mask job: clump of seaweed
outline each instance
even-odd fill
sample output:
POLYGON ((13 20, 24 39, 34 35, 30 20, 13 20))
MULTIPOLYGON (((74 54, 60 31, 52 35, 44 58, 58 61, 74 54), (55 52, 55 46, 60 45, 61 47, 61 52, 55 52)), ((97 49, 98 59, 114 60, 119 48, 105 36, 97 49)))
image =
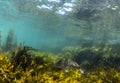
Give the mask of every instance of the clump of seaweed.
POLYGON ((88 70, 93 69, 97 66, 97 67, 101 66, 101 62, 103 57, 102 54, 102 52, 98 51, 98 52, 91 49, 88 49, 81 51, 75 55, 73 56, 75 57, 73 57, 75 61, 86 69, 90 69, 88 70))
POLYGON ((17 51, 13 52, 13 56, 11 62, 12 60, 12 64, 14 65, 13 71, 14 70, 21 68, 25 71, 27 67, 29 67, 33 65, 34 64, 39 64, 43 65, 44 64, 44 60, 40 57, 35 57, 33 58, 31 54, 28 52, 32 50, 36 51, 37 50, 33 48, 28 46, 22 46, 20 47, 19 48, 17 51))
POLYGON ((120 44, 119 43, 115 44, 107 44, 105 43, 100 44, 100 45, 87 48, 85 47, 80 47, 76 49, 76 46, 74 50, 72 47, 73 51, 67 51, 73 54, 71 55, 73 60, 75 60, 78 64, 82 66, 86 69, 89 70, 93 69, 94 71, 94 69, 99 67, 112 68, 119 69, 120 67, 119 63, 120 64, 119 58, 120 60, 120 50, 119 52, 120 48, 120 44), (77 51, 74 51, 75 50, 77 51))
POLYGON ((117 67, 112 66, 119 62, 117 58, 119 58, 119 52, 116 48, 120 46, 116 45, 112 45, 108 46, 109 45, 105 46, 102 49, 98 47, 87 48, 80 48, 80 50, 76 49, 79 51, 75 53, 68 52, 59 54, 48 53, 46 52, 40 52, 36 51, 34 57, 31 53, 31 51, 34 49, 31 47, 23 46, 16 50, 15 51, 14 53, 10 54, 10 52, 5 52, 1 54, 0 55, 0 82, 3 83, 119 83, 120 81, 120 74, 119 65, 115 66, 117 67), (70 57, 68 57, 65 61, 72 63, 81 63, 84 62, 83 67, 81 67, 86 69, 85 74, 82 74, 76 67, 75 69, 71 68, 70 67, 69 72, 65 72, 64 69, 64 68, 57 71, 53 69, 53 65, 61 60, 64 62, 64 58, 67 58, 65 55, 70 57), (81 61, 83 57, 83 60, 88 60, 88 62, 81 61), (8 58, 8 56, 12 56, 12 59, 8 58), (74 59, 77 62, 70 61, 74 59), (89 71, 90 68, 92 68, 92 71, 89 71), (63 55, 63 57, 59 56, 62 55, 63 55), (113 61, 113 63, 110 62, 113 61), (78 61, 76 60, 79 59, 78 61))
POLYGON ((11 28, 8 33, 8 35, 6 39, 6 42, 4 46, 4 50, 7 51, 14 49, 16 46, 17 48, 17 43, 15 39, 15 37, 14 32, 11 28))

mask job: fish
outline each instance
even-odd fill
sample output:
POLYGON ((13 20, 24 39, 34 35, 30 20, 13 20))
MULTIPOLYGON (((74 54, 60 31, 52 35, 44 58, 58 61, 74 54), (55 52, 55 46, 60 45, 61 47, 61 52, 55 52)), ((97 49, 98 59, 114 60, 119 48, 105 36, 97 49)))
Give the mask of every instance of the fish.
POLYGON ((72 59, 63 58, 59 60, 58 60, 55 65, 55 68, 64 69, 66 71, 64 72, 69 72, 69 69, 79 69, 79 70, 83 75, 85 73, 83 69, 81 67, 80 69, 80 64, 79 66, 77 62, 72 60, 72 59))

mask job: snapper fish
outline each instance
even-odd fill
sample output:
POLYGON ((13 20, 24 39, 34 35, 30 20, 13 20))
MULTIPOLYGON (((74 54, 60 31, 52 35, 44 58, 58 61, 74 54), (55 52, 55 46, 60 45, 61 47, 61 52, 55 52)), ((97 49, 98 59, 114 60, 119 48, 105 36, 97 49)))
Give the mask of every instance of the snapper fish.
POLYGON ((61 58, 63 59, 58 60, 55 65, 55 68, 62 69, 66 70, 65 71, 65 72, 69 72, 69 69, 72 69, 70 68, 75 69, 79 69, 79 70, 83 75, 85 73, 83 69, 80 68, 80 65, 76 64, 78 63, 70 59, 65 58, 61 58))

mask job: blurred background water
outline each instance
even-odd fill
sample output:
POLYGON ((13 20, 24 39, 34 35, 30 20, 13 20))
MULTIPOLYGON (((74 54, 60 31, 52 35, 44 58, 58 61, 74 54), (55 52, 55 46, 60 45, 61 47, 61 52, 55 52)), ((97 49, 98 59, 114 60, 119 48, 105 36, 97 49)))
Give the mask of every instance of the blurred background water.
POLYGON ((120 39, 120 20, 119 22, 120 16, 120 11, 119 7, 120 5, 120 1, 118 0, 67 0, 0 0, 0 22, 1 38, 2 44, 4 44, 6 40, 6 38, 10 30, 12 29, 14 33, 15 39, 18 45, 19 44, 23 42, 27 45, 31 46, 40 50, 41 51, 51 51, 56 52, 67 46, 77 46, 82 45, 82 44, 91 42, 95 44, 96 43, 106 42, 107 43, 119 43, 120 39))

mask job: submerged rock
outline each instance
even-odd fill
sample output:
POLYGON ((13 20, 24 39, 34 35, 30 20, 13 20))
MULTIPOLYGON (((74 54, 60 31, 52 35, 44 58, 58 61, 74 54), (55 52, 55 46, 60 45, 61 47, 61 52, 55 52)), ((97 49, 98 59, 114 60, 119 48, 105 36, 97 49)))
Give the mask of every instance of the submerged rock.
POLYGON ((70 59, 65 58, 61 58, 63 59, 58 60, 55 65, 55 68, 60 69, 64 69, 66 71, 64 72, 69 72, 69 69, 79 69, 82 74, 84 74, 84 71, 80 68, 80 64, 79 66, 78 63, 70 59))

